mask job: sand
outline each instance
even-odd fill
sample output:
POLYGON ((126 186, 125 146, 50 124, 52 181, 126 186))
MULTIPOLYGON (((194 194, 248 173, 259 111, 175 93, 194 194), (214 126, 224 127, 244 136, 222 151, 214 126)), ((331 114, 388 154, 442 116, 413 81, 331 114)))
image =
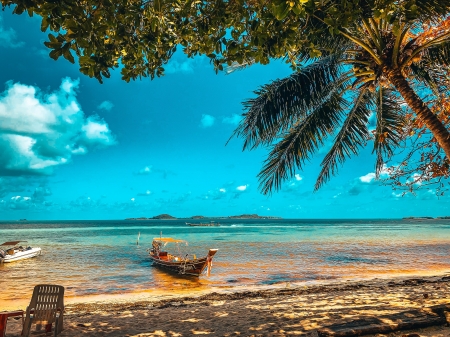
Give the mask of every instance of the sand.
MULTIPOLYGON (((64 330, 59 336, 63 337, 82 336, 186 336, 199 335, 222 336, 298 336, 321 328, 362 318, 384 317, 409 310, 426 308, 442 304, 450 304, 450 276, 440 276, 431 277, 378 279, 359 281, 343 281, 324 284, 292 285, 288 283, 276 286, 271 289, 255 289, 225 293, 207 293, 189 297, 171 294, 171 298, 153 300, 147 296, 124 295, 119 298, 99 297, 79 303, 67 304, 64 319, 64 330)), ((399 331, 383 335, 388 336, 400 336, 418 337, 413 335, 444 337, 450 336, 450 328, 442 324, 437 326, 409 331, 399 331)), ((21 321, 10 319, 8 323, 7 337, 20 336, 21 321)))

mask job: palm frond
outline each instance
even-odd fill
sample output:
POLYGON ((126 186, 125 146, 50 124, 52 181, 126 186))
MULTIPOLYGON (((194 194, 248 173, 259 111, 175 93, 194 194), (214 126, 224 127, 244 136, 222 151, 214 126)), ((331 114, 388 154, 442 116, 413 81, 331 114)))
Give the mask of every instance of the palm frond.
POLYGON ((417 13, 419 13, 419 20, 423 22, 429 21, 434 22, 439 22, 443 16, 447 16, 450 11, 450 0, 415 0, 415 4, 417 7, 417 13))
POLYGON ((333 133, 339 123, 344 112, 347 107, 347 102, 342 96, 342 92, 335 92, 324 102, 290 130, 273 148, 270 153, 261 172, 258 175, 260 182, 260 188, 263 194, 267 194, 271 193, 272 189, 278 190, 281 186, 282 182, 295 174, 295 168, 301 169, 304 162, 308 160, 313 153, 321 146, 326 138, 333 133))
POLYGON ((425 50, 423 58, 424 62, 435 65, 441 65, 450 66, 450 41, 446 40, 439 44, 431 46, 425 50))
POLYGON ((414 78, 426 86, 432 91, 435 96, 439 97, 440 94, 448 90, 447 85, 447 81, 444 75, 439 69, 433 69, 433 66, 427 65, 424 61, 419 63, 411 64, 409 68, 414 78))
POLYGON ((278 133, 278 130, 289 125, 300 117, 305 116, 307 111, 321 104, 323 100, 327 98, 335 85, 335 82, 338 78, 340 67, 338 62, 338 58, 336 55, 327 57, 305 67, 299 71, 288 77, 265 85, 255 92, 258 97, 247 100, 243 104, 246 111, 243 119, 234 132, 232 136, 241 137, 245 139, 243 148, 255 147, 261 144, 270 144, 278 133))
POLYGON ((352 108, 349 113, 334 141, 334 144, 321 163, 322 168, 315 185, 315 190, 317 190, 333 176, 337 173, 338 164, 342 164, 345 160, 353 154, 357 154, 360 146, 365 145, 370 136, 370 134, 367 128, 368 121, 371 113, 370 108, 372 101, 372 96, 367 89, 362 89, 357 97, 354 99, 352 108))
POLYGON ((373 153, 374 151, 377 157, 376 162, 376 175, 378 177, 382 170, 384 162, 383 157, 391 157, 393 153, 393 148, 399 145, 401 138, 402 128, 404 124, 404 118, 401 107, 398 103, 398 99, 394 95, 393 90, 380 87, 378 91, 378 96, 376 100, 376 105, 377 123, 375 132, 374 147, 373 153))

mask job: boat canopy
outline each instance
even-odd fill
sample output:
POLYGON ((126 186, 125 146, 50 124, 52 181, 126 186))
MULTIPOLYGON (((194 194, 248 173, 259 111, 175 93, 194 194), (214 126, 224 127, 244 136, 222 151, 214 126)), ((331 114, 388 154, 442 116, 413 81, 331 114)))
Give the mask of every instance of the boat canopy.
POLYGON ((153 241, 157 241, 165 243, 173 242, 176 243, 187 243, 187 241, 183 240, 176 239, 170 238, 163 238, 157 237, 159 238, 154 238, 153 241))
POLYGON ((1 246, 14 246, 21 242, 27 242, 25 241, 8 241, 10 242, 5 242, 1 244, 0 245, 1 246))

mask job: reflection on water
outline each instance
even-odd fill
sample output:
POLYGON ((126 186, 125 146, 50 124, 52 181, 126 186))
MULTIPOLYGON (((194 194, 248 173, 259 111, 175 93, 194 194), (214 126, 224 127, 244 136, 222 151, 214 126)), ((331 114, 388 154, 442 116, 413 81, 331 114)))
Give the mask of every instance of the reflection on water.
POLYGON ((64 285, 68 296, 107 293, 119 293, 152 289, 163 289, 167 291, 249 285, 264 285, 285 282, 297 282, 405 273, 438 272, 450 269, 449 251, 450 245, 450 221, 408 222, 404 221, 292 220, 238 220, 221 220, 221 227, 187 227, 183 221, 91 221, 16 223, 0 223, 0 241, 17 240, 28 240, 30 245, 42 247, 43 253, 39 257, 15 263, 0 265, 2 288, 0 295, 0 310, 2 301, 29 298, 34 285, 40 283, 52 283, 64 285), (180 277, 151 266, 146 249, 150 247, 152 238, 160 234, 189 240, 189 245, 180 247, 182 254, 204 255, 210 247, 220 249, 213 262, 213 271, 210 277, 180 277), (139 247, 135 244, 139 231, 141 235, 139 247))

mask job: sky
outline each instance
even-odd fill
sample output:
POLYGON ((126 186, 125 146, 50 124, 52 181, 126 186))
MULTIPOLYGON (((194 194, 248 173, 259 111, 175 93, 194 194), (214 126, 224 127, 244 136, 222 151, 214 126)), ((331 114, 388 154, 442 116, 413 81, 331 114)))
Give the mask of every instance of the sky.
POLYGON ((399 218, 407 216, 450 216, 449 196, 437 198, 433 190, 421 189, 416 195, 404 194, 375 180, 374 168, 375 162, 370 146, 340 168, 339 174, 317 192, 312 191, 322 160, 331 142, 277 191, 270 196, 261 195, 257 177, 268 150, 242 151, 242 140, 234 138, 226 145, 243 112, 242 101, 252 97, 259 86, 290 74, 289 66, 277 61, 265 66, 257 65, 231 74, 215 73, 208 60, 202 57, 188 59, 180 51, 166 67, 166 76, 152 80, 146 78, 128 83, 122 81, 118 69, 103 84, 80 73, 77 65, 62 59, 55 61, 48 57, 49 50, 43 44, 48 33, 40 33, 40 17, 15 16, 7 9, 0 13, 0 139, 0 220, 28 219, 33 220, 122 219, 130 217, 151 217, 165 212, 177 217, 253 214, 291 218, 399 218))

